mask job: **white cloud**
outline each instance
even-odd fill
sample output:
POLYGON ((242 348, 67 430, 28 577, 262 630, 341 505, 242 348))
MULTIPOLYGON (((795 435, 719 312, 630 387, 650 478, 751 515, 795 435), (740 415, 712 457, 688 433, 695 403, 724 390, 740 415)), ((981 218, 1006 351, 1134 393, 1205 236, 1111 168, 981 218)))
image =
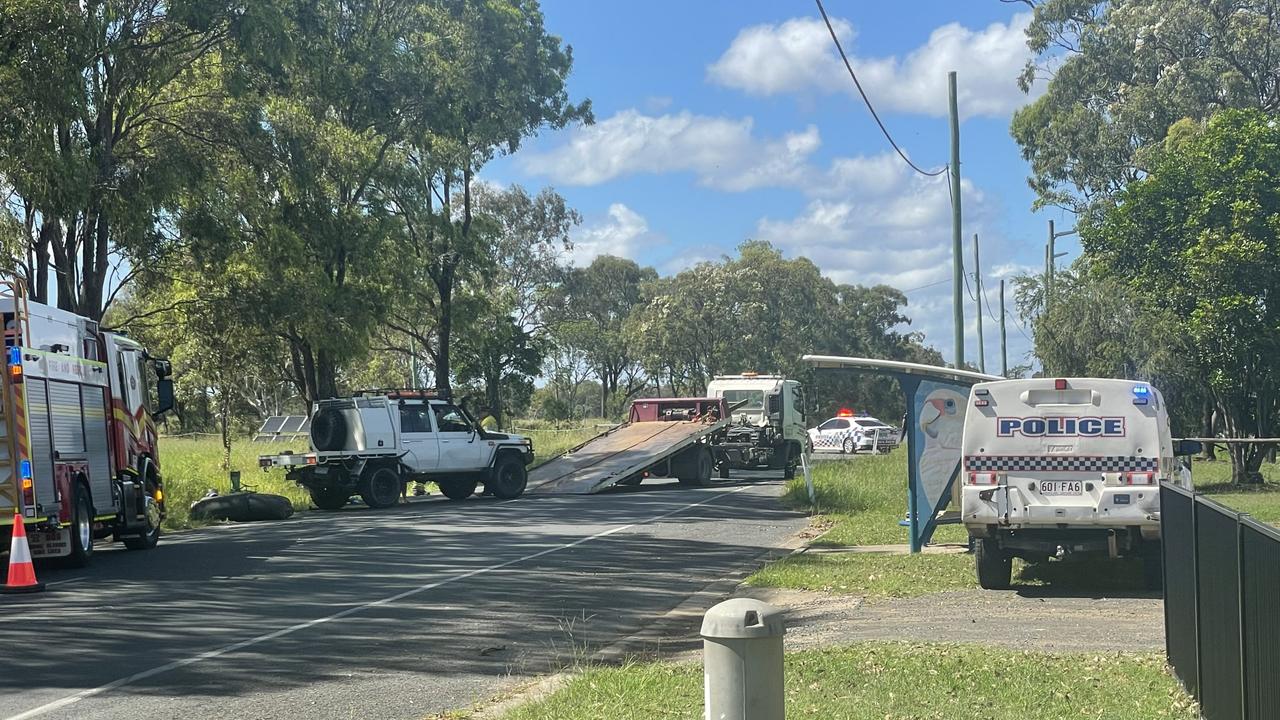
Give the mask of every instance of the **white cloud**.
POLYGON ((601 255, 611 255, 639 260, 646 250, 657 244, 666 243, 665 239, 650 231, 646 218, 622 203, 613 203, 609 208, 606 216, 583 226, 574 233, 571 261, 574 265, 585 266, 601 255))
POLYGON ((522 161, 525 172, 549 177, 556 183, 572 185, 597 185, 629 174, 648 173, 692 172, 701 185, 728 191, 741 191, 799 179, 806 160, 822 143, 816 126, 775 138, 760 138, 753 133, 753 120, 695 115, 688 112, 650 116, 630 108, 591 126, 574 129, 567 144, 546 153, 527 155, 522 161))
MULTIPOLYGON (((858 58, 853 44, 857 34, 851 24, 842 20, 832 21, 865 90, 877 108, 944 117, 947 113, 947 72, 958 71, 958 104, 962 116, 1004 117, 1031 99, 1017 88, 1016 79, 1031 56, 1024 33, 1031 20, 1031 13, 1019 13, 1005 23, 993 23, 978 31, 953 22, 935 29, 925 44, 901 56, 858 58)), ((833 45, 826 27, 819 18, 796 18, 777 25, 758 25, 742 30, 724 54, 706 70, 710 81, 757 95, 804 92, 857 94, 833 45)))

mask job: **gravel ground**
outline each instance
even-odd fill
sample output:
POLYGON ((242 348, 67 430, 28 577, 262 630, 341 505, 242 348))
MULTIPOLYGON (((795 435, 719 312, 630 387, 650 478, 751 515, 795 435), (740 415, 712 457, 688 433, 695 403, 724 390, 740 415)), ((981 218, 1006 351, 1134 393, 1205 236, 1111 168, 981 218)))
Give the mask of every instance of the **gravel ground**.
POLYGON ((874 640, 896 640, 988 644, 1015 649, 1068 652, 1158 651, 1164 648, 1162 601, 1157 595, 1106 597, 1079 595, 1062 596, 1035 589, 1004 591, 971 590, 939 593, 913 598, 867 602, 860 598, 797 590, 742 587, 737 595, 757 598, 788 610, 786 647, 793 650, 874 640))

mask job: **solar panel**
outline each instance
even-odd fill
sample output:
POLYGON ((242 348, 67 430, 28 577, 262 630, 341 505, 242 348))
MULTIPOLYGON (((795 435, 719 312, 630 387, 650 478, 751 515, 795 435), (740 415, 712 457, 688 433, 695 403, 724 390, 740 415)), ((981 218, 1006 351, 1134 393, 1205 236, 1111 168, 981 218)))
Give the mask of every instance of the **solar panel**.
POLYGON ((287 416, 271 416, 264 421, 258 432, 260 434, 274 434, 280 432, 286 423, 291 418, 287 416))
POLYGON ((299 434, 309 434, 311 418, 307 417, 304 420, 298 431, 299 434))
POLYGON ((307 416, 288 416, 285 421, 281 429, 276 432, 282 433, 300 433, 302 425, 307 421, 307 416))

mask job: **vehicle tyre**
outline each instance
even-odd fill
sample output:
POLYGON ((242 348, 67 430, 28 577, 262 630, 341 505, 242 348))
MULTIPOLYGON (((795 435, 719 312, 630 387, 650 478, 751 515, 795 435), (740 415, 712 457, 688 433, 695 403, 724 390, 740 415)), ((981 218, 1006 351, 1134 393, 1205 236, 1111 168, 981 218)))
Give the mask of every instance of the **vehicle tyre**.
POLYGON ((380 467, 364 473, 359 489, 359 493, 362 499, 370 508, 380 509, 397 505, 400 497, 403 481, 399 473, 390 467, 380 467))
POLYGON ((723 462, 718 467, 718 475, 719 479, 726 480, 730 479, 730 468, 728 462, 723 462))
POLYGON ((477 480, 450 478, 452 479, 437 480, 436 482, 442 493, 450 500, 465 500, 475 493, 478 484, 477 480))
POLYGON ((145 528, 142 534, 120 538, 127 550, 144 550, 156 547, 161 533, 161 525, 162 517, 159 503, 149 494, 144 501, 145 528))
POLYGON ((73 482, 73 488, 71 528, 71 551, 66 560, 66 564, 71 567, 84 567, 92 557, 94 550, 93 523, 93 508, 87 488, 79 482, 73 482))
POLYGON ((523 493, 527 484, 527 470, 521 458, 509 453, 499 456, 491 472, 490 479, 486 486, 498 500, 512 500, 520 497, 523 493))
POLYGON ((991 538, 980 538, 975 541, 975 561, 979 583, 982 588, 992 590, 1002 590, 1007 589, 1011 586, 1012 558, 1000 549, 996 540, 991 538))
POLYGON ((789 443, 786 446, 786 460, 783 469, 783 479, 788 480, 795 478, 796 472, 800 457, 798 448, 795 444, 789 443))
POLYGON ((683 472, 677 476, 681 484, 693 486, 702 485, 710 482, 714 467, 714 460, 709 449, 702 445, 697 445, 685 452, 690 454, 682 465, 683 472))
POLYGON ((329 451, 342 449, 345 443, 347 432, 346 422, 341 412, 335 409, 330 408, 321 410, 313 417, 310 432, 312 443, 317 451, 329 451))
POLYGON ((1153 542, 1145 542, 1141 557, 1144 588, 1150 591, 1160 591, 1163 587, 1163 558, 1160 544, 1153 542))
POLYGON ((349 489, 343 488, 323 487, 325 488, 308 488, 312 503, 321 510, 334 511, 341 509, 347 505, 352 494, 349 489))
POLYGON ((843 440, 841 451, 845 454, 855 454, 857 450, 856 444, 853 438, 848 437, 843 440))

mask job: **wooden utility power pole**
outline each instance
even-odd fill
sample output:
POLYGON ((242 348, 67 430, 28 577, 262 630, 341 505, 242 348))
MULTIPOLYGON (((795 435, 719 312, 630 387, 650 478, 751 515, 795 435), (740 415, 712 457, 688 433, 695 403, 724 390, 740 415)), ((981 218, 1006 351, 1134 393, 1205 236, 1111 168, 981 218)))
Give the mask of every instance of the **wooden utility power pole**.
POLYGON ((1000 311, 1000 335, 1001 357, 1001 373, 1002 377, 1008 377, 1005 309, 1005 280, 1001 278, 1000 285, 999 299, 1000 311))
POLYGON ((985 355, 983 325, 983 295, 978 234, 974 233, 974 270, 976 295, 975 300, 977 306, 976 325, 978 345, 978 365, 981 372, 985 373, 985 355))
POLYGON ((954 366, 961 370, 964 366, 964 326, 962 292, 961 286, 963 282, 962 215, 960 189, 960 153, 959 122, 957 104, 957 80, 955 70, 948 73, 950 126, 951 134, 951 156, 949 170, 951 193, 953 228, 953 302, 955 354, 954 366))

